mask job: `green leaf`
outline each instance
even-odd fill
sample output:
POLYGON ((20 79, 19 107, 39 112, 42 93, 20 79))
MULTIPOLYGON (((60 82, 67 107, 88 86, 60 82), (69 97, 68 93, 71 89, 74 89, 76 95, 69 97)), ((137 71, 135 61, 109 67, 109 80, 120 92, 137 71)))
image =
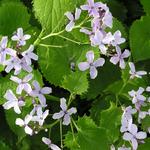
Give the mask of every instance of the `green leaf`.
POLYGON ((150 58, 150 30, 149 26, 150 28, 150 16, 145 16, 140 19, 141 20, 136 20, 132 25, 130 29, 130 45, 132 53, 133 58, 136 62, 138 61, 145 60, 150 58))
POLYGON ((29 24, 30 15, 28 13, 27 8, 22 4, 24 3, 18 2, 14 2, 10 1, 12 2, 6 2, 2 3, 2 5, 0 7, 0 34, 5 35, 10 35, 15 31, 16 31, 17 28, 22 27, 23 29, 27 29, 30 25, 29 24))
POLYGON ((110 108, 101 112, 100 128, 101 127, 102 127, 106 129, 107 131, 107 135, 108 137, 110 142, 113 143, 117 141, 119 137, 120 133, 121 116, 122 114, 121 108, 116 107, 114 103, 111 103, 111 104, 110 108))
POLYGON ((36 18, 38 19, 42 26, 42 28, 48 30, 48 32, 56 32, 61 30, 65 23, 65 18, 64 14, 67 10, 68 11, 72 10, 73 4, 70 0, 38 0, 33 0, 33 5, 35 13, 36 18))
MULTIPOLYGON (((64 146, 70 149, 71 150, 79 150, 79 147, 77 143, 73 138, 73 135, 69 130, 65 136, 64 142, 64 146)), ((77 134, 75 134, 75 138, 77 138, 77 134)))
POLYGON ((83 117, 78 120, 77 124, 79 128, 79 130, 77 136, 78 136, 77 140, 81 150, 103 150, 101 149, 105 150, 108 150, 109 148, 108 141, 105 130, 102 128, 97 127, 93 121, 93 120, 88 117, 83 117))
POLYGON ((140 1, 143 6, 145 13, 148 13, 146 14, 150 15, 150 1, 148 0, 140 0, 140 1))
POLYGON ((81 95, 83 93, 87 91, 88 87, 88 83, 87 74, 80 72, 72 72, 69 76, 65 76, 63 83, 62 81, 62 86, 65 90, 66 89, 72 93, 81 95))

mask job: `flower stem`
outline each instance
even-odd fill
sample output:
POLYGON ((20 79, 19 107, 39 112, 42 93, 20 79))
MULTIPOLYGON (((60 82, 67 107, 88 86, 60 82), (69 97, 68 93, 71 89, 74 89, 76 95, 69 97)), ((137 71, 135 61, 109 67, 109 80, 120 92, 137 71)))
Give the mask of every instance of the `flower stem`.
POLYGON ((63 150, 63 140, 62 127, 62 120, 60 120, 60 135, 61 145, 61 149, 63 150))

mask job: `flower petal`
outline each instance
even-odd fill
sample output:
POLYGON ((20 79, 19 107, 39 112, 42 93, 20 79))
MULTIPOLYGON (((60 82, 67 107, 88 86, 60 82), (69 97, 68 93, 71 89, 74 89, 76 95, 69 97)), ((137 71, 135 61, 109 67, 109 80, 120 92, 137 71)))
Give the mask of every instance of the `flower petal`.
POLYGON ((93 66, 91 66, 90 69, 90 75, 91 79, 95 79, 96 78, 98 73, 97 69, 93 66))

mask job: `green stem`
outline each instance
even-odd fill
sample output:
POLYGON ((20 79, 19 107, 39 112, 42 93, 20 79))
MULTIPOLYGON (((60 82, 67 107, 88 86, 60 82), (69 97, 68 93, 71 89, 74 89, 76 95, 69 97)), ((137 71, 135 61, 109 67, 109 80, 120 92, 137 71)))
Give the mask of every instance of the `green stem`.
POLYGON ((44 32, 43 28, 42 30, 38 37, 34 42, 33 45, 36 46, 39 44, 44 33, 44 32))
POLYGON ((62 127, 62 120, 60 120, 60 132, 61 144, 61 149, 63 150, 63 140, 62 127))
POLYGON ((44 129, 51 128, 56 125, 59 121, 60 120, 57 120, 51 124, 43 126, 44 129))
POLYGON ((55 33, 51 33, 48 35, 40 39, 42 39, 43 40, 53 36, 59 35, 65 31, 66 30, 62 30, 62 31, 55 33))
POLYGON ((72 92, 69 97, 68 103, 67 106, 69 107, 72 102, 75 98, 75 96, 72 92))
POLYGON ((46 95, 46 99, 54 101, 60 102, 60 98, 52 95, 46 95))
POLYGON ((65 47, 64 46, 58 45, 52 45, 42 44, 38 44, 41 45, 39 46, 48 47, 61 48, 65 47))

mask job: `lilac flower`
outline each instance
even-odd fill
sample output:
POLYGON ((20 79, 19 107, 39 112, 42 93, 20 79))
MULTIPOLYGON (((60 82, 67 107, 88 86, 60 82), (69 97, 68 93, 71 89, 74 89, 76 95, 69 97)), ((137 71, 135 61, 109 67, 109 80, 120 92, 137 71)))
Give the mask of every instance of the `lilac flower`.
POLYGON ((78 65, 78 66, 81 71, 86 71, 84 70, 90 69, 90 75, 91 79, 95 79, 98 73, 96 68, 104 65, 105 61, 105 59, 101 58, 100 58, 95 61, 94 60, 94 52, 92 51, 88 51, 86 54, 87 62, 80 62, 78 65))
POLYGON ((143 119, 147 116, 146 115, 150 114, 148 112, 144 111, 139 111, 138 118, 138 123, 141 123, 141 119, 143 119))
POLYGON ((21 112, 20 107, 24 106, 25 104, 23 100, 21 99, 23 98, 17 99, 16 97, 12 91, 11 90, 7 90, 6 94, 4 96, 5 99, 7 99, 7 102, 3 104, 4 109, 9 110, 7 109, 14 108, 14 111, 18 114, 22 113, 21 112))
POLYGON ((121 36, 121 32, 118 30, 113 34, 113 36, 111 32, 107 33, 104 39, 103 38, 103 43, 106 44, 108 44, 116 47, 117 46, 125 42, 125 38, 122 38, 121 36))
POLYGON ((102 53, 102 54, 106 54, 107 47, 105 46, 103 42, 104 34, 102 31, 98 30, 94 33, 96 34, 91 38, 91 45, 94 46, 99 46, 99 48, 102 53))
POLYGON ((45 120, 49 113, 49 110, 47 110, 44 112, 42 111, 42 107, 37 107, 37 115, 32 117, 32 121, 38 122, 40 126, 42 126, 45 120))
POLYGON ((66 12, 65 14, 70 21, 68 25, 67 25, 65 29, 66 29, 66 31, 70 32, 70 30, 71 32, 74 27, 75 23, 75 21, 79 19, 81 13, 81 9, 76 8, 75 15, 75 16, 70 12, 66 12))
POLYGON ((8 38, 9 37, 4 36, 6 37, 2 37, 2 39, 0 43, 0 62, 2 65, 5 60, 6 62, 6 54, 13 55, 17 54, 16 53, 16 51, 10 48, 7 48, 8 38))
POLYGON ((20 64, 20 68, 16 70, 15 70, 14 74, 17 75, 22 71, 20 70, 23 70, 29 73, 31 73, 33 69, 32 68, 29 64, 28 66, 27 63, 24 57, 21 59, 20 58, 19 66, 20 64))
POLYGON ((123 139, 127 141, 130 141, 132 144, 133 150, 137 150, 138 146, 138 141, 146 138, 147 136, 146 132, 141 132, 143 131, 138 132, 138 129, 136 125, 135 124, 131 124, 129 128, 129 132, 125 132, 123 136, 123 139))
POLYGON ((15 69, 15 72, 19 71, 21 68, 21 64, 20 66, 21 61, 18 57, 14 56, 11 57, 11 58, 3 62, 5 63, 2 63, 6 66, 5 70, 8 74, 12 69, 15 69))
POLYGON ((70 117, 71 115, 76 113, 77 112, 76 108, 73 107, 69 109, 67 109, 66 99, 65 98, 61 98, 60 101, 60 107, 62 110, 60 112, 53 114, 52 118, 54 119, 58 119, 63 118, 63 125, 69 125, 71 121, 70 117))
POLYGON ((142 104, 143 106, 144 104, 145 99, 146 101, 146 97, 142 95, 144 91, 144 88, 140 87, 139 87, 138 91, 131 90, 133 91, 128 92, 129 94, 132 98, 132 103, 135 104, 136 109, 139 110, 142 104))
POLYGON ((41 88, 38 82, 34 80, 32 83, 33 87, 34 85, 34 90, 29 94, 34 97, 38 97, 41 105, 44 107, 46 106, 46 99, 44 95, 45 94, 50 94, 52 91, 52 89, 48 87, 45 87, 41 88))
POLYGON ((36 60, 38 60, 38 56, 34 53, 33 54, 34 46, 32 45, 30 45, 29 49, 23 52, 22 55, 23 56, 25 60, 27 65, 31 65, 31 59, 36 60))
POLYGON ((53 144, 49 138, 43 137, 42 136, 42 141, 50 148, 53 150, 61 150, 57 145, 53 144))
POLYGON ((111 57, 110 62, 116 65, 118 62, 121 69, 125 69, 125 65, 126 67, 125 63, 124 58, 128 58, 130 56, 130 52, 127 50, 125 50, 122 54, 121 51, 120 47, 117 46, 116 49, 117 54, 115 54, 115 55, 111 57))
POLYGON ((31 135, 33 134, 33 131, 31 127, 28 126, 30 125, 28 125, 32 118, 32 116, 30 115, 26 115, 25 119, 23 121, 21 118, 17 118, 16 121, 16 125, 19 125, 20 127, 24 127, 25 133, 31 135))
POLYGON ((18 43, 17 42, 18 46, 24 46, 26 44, 26 40, 30 39, 31 37, 31 36, 27 34, 25 36, 23 33, 23 29, 22 28, 18 28, 17 30, 17 34, 15 35, 11 38, 13 41, 17 41, 18 43))
POLYGON ((136 72, 134 63, 130 62, 129 63, 130 70, 129 73, 131 74, 130 78, 133 79, 134 77, 141 78, 142 78, 142 76, 147 74, 147 72, 145 71, 138 71, 136 72))
POLYGON ((14 81, 14 82, 18 83, 18 88, 17 86, 16 92, 17 94, 21 94, 23 90, 27 92, 28 93, 30 93, 32 90, 31 86, 28 82, 33 78, 33 74, 28 74, 28 75, 23 78, 24 79, 19 79, 18 77, 12 76, 11 76, 10 80, 14 81))
POLYGON ((125 108, 124 112, 122 116, 121 122, 121 126, 120 130, 121 132, 125 132, 128 131, 128 128, 131 123, 132 125, 133 118, 132 120, 132 115, 136 113, 137 112, 136 109, 132 109, 132 107, 130 106, 126 108, 125 108))
POLYGON ((89 14, 89 15, 95 17, 93 16, 98 16, 99 15, 98 12, 98 8, 102 6, 100 5, 103 3, 98 2, 94 3, 94 0, 88 0, 88 4, 84 5, 81 6, 82 11, 83 10, 87 10, 89 14))

